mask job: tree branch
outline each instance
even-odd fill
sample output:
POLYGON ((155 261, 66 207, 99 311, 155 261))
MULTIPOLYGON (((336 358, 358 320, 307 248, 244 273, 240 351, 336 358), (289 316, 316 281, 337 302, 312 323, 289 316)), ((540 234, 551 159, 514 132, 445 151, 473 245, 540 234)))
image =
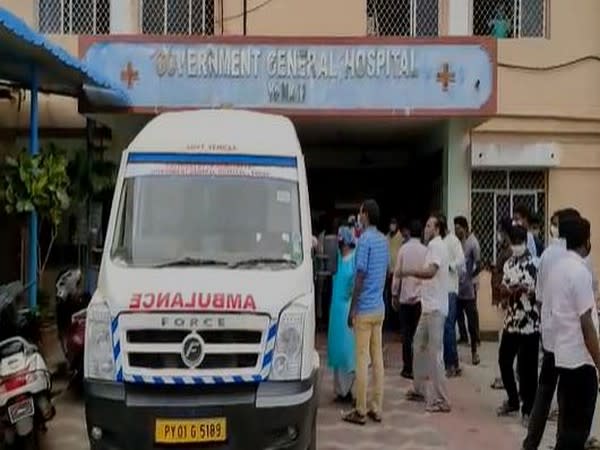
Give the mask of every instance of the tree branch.
POLYGON ((50 240, 48 245, 43 263, 41 265, 38 275, 39 279, 41 280, 42 275, 44 272, 48 263, 52 248, 58 233, 57 232, 57 228, 53 226, 52 228, 50 240))

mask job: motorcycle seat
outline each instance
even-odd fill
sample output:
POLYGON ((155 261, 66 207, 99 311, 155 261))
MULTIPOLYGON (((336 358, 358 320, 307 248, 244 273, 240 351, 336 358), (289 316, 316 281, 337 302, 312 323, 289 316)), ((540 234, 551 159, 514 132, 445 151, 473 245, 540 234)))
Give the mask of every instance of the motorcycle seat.
POLYGON ((14 341, 4 345, 0 345, 0 359, 6 358, 18 353, 24 352, 25 348, 23 343, 19 341, 14 341))

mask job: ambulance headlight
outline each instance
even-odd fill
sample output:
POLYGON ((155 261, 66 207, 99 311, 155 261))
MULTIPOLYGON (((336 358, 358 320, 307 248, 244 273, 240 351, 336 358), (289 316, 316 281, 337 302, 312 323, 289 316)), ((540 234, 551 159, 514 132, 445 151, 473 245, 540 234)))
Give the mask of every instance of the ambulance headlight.
POLYGON ((282 381, 300 379, 302 366, 303 339, 306 310, 300 305, 292 304, 283 311, 280 316, 271 368, 270 379, 282 381))
POLYGON ((90 379, 105 380, 114 380, 114 362, 112 345, 111 326, 111 314, 107 303, 103 300, 92 300, 88 308, 86 322, 84 373, 86 378, 90 379))

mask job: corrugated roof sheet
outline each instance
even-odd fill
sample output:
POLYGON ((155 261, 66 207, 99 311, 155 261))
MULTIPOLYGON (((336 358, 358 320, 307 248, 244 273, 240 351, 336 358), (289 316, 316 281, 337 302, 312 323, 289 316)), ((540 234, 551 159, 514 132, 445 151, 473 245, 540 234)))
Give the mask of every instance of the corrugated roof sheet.
POLYGON ((0 66, 0 80, 27 88, 31 85, 33 67, 37 67, 39 83, 39 90, 42 92, 73 96, 82 95, 84 86, 109 91, 111 97, 126 103, 127 95, 120 85, 102 74, 92 70, 83 62, 29 27, 24 21, 4 8, 0 8, 0 55, 2 62, 0 66))

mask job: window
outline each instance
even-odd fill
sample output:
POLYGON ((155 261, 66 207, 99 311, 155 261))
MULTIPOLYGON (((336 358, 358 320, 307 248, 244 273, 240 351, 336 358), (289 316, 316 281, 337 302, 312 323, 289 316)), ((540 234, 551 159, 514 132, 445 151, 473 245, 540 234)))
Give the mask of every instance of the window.
POLYGON ((84 34, 108 34, 110 31, 110 0, 38 0, 38 28, 41 33, 52 34, 73 34, 77 35, 84 34))
POLYGON ((189 35, 193 34, 202 35, 214 35, 214 0, 141 0, 141 12, 142 34, 172 34, 189 35))
POLYGON ((472 16, 473 20, 472 27, 474 35, 491 36, 500 38, 546 37, 547 11, 547 0, 472 0, 472 16))
POLYGON ((386 36, 438 36, 438 0, 367 0, 367 29, 369 35, 386 36))
POLYGON ((481 248, 482 262, 487 265, 495 262, 498 249, 497 245, 496 232, 501 221, 506 218, 512 217, 514 209, 517 205, 524 204, 540 219, 540 239, 544 240, 546 218, 545 214, 546 194, 546 177, 544 171, 475 170, 472 174, 472 228, 479 241, 481 248))

